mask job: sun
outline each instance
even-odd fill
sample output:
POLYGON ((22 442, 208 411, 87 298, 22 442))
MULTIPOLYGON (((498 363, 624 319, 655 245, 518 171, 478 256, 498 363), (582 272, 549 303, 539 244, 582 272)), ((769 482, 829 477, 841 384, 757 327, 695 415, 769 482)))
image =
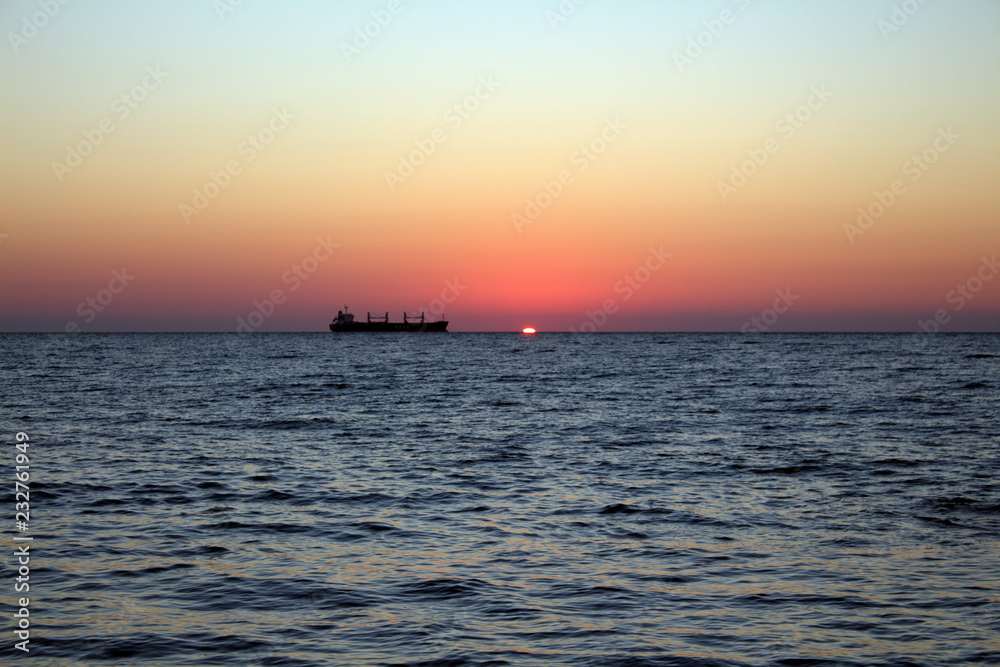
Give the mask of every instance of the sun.
POLYGON ((523 335, 524 334, 534 334, 536 333, 536 329, 532 327, 527 327, 522 330, 523 335))

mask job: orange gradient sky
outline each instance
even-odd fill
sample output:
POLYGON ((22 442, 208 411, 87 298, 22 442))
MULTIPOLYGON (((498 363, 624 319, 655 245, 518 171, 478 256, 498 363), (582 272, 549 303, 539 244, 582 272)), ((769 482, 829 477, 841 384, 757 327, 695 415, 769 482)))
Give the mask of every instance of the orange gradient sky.
POLYGON ((774 321, 755 330, 921 330, 999 330, 1000 282, 993 259, 1000 250, 1000 6, 992 2, 916 3, 862 2, 526 2, 293 2, 193 3, 80 0, 65 5, 16 0, 0 5, 5 44, 0 51, 0 328, 4 331, 231 331, 253 314, 260 331, 321 331, 345 302, 356 313, 444 312, 454 331, 497 330, 739 330, 772 308, 779 292, 795 295, 774 321), (859 226, 859 207, 874 214, 859 226))

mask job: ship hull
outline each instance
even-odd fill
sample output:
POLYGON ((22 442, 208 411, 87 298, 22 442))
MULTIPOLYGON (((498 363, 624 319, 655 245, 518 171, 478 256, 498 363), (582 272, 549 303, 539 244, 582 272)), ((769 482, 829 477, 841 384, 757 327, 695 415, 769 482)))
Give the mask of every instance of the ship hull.
POLYGON ((356 322, 344 324, 331 323, 329 327, 331 332, 429 332, 447 332, 448 321, 437 321, 439 322, 416 323, 356 322))

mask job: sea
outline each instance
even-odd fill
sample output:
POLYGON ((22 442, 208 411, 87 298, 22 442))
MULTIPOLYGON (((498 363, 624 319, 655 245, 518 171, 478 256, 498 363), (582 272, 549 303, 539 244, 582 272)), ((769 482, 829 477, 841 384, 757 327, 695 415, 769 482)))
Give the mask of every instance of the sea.
POLYGON ((0 334, 6 512, 0 662, 8 665, 319 666, 546 666, 1000 665, 1000 334, 580 334, 543 332, 415 334, 0 334), (15 474, 31 489, 29 522, 15 523, 15 474), (25 567, 28 592, 14 592, 25 567))

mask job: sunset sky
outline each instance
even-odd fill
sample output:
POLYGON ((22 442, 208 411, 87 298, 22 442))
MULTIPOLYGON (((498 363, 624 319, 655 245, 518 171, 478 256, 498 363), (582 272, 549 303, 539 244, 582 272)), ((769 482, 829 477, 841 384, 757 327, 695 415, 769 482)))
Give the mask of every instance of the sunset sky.
POLYGON ((261 331, 321 331, 345 303, 356 313, 443 312, 453 331, 557 331, 920 330, 918 319, 943 331, 1000 330, 1000 14, 997 1, 794 1, 645 2, 558 0, 341 2, 244 0, 123 2, 115 0, 7 0, 0 13, 0 331, 235 331, 241 319, 261 331))

